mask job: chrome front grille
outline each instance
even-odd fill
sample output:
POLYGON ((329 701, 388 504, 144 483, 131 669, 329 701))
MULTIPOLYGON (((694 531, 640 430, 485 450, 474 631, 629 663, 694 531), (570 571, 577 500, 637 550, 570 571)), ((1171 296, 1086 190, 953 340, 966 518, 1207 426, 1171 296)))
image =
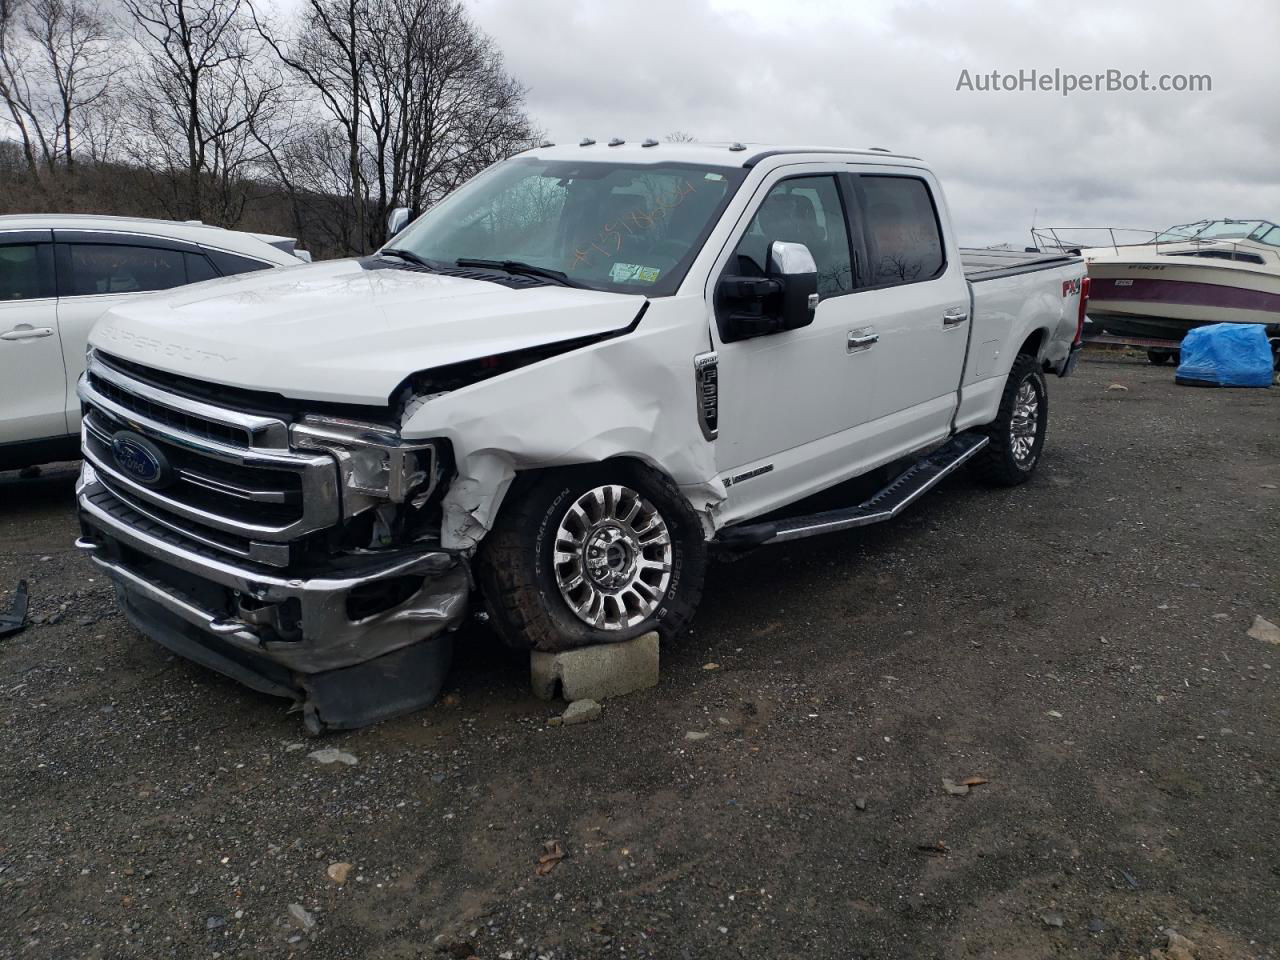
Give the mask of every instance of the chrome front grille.
POLYGON ((290 542, 337 524, 340 516, 337 467, 330 455, 289 451, 288 426, 283 420, 225 409, 148 384, 93 355, 78 389, 84 406, 82 437, 84 457, 95 469, 103 486, 138 514, 181 535, 226 553, 274 566, 288 565, 290 542), (172 478, 161 486, 146 483, 122 468, 112 452, 113 437, 124 429, 141 435, 158 449, 172 469, 172 478))

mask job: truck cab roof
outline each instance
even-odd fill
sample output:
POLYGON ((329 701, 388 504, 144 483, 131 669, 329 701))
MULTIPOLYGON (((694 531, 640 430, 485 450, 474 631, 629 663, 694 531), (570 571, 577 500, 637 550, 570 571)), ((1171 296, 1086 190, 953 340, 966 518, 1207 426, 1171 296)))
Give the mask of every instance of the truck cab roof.
POLYGON ((837 159, 841 157, 866 157, 872 162, 885 162, 922 167, 926 165, 917 157, 900 154, 878 147, 859 148, 736 142, 660 142, 653 139, 624 140, 620 138, 596 140, 588 136, 576 143, 545 143, 520 155, 557 160, 582 160, 630 163, 686 163, 733 168, 750 168, 772 157, 785 156, 793 161, 837 159))

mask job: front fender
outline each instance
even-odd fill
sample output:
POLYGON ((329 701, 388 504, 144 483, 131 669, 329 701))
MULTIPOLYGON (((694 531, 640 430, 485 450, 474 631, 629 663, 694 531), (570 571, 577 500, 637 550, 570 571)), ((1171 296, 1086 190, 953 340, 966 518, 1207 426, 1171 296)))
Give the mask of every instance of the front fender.
POLYGON ((638 326, 628 333, 573 350, 416 404, 401 428, 407 438, 443 437, 451 443, 458 473, 444 496, 443 547, 472 550, 490 529, 516 472, 602 461, 617 457, 634 457, 665 473, 686 491, 692 505, 701 515, 726 495, 717 478, 712 444, 703 437, 697 420, 693 357, 706 349, 707 337, 701 301, 696 298, 666 298, 654 302, 638 326))

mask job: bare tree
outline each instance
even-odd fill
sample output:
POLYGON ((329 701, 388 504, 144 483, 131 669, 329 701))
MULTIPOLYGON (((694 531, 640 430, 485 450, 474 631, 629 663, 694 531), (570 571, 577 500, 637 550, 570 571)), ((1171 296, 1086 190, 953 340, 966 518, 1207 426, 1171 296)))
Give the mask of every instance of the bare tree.
POLYGON ((0 0, 0 100, 19 136, 30 173, 36 174, 39 166, 51 173, 59 166, 72 167, 85 130, 94 122, 93 112, 105 96, 112 78, 120 71, 118 58, 113 57, 115 36, 111 24, 90 0, 0 0))
POLYGON ((345 194, 350 207, 332 222, 350 226, 347 245, 354 252, 364 252, 383 240, 385 212, 395 206, 425 207, 486 165, 529 146, 535 133, 523 110, 524 89, 505 73, 501 57, 491 40, 475 27, 458 0, 308 0, 290 35, 259 18, 259 30, 318 111, 289 148, 275 151, 281 178, 306 184, 311 196, 345 194))
POLYGON ((249 177, 262 159, 253 130, 272 109, 282 82, 261 60, 260 43, 241 0, 123 0, 144 57, 129 89, 132 110, 129 151, 134 161, 154 171, 165 192, 164 202, 174 215, 232 225, 239 219, 252 187, 249 177))
POLYGON ((343 193, 352 200, 349 209, 354 221, 354 236, 346 232, 344 246, 363 252, 362 239, 366 233, 366 209, 362 200, 367 192, 360 161, 364 54, 368 45, 361 35, 364 29, 369 0, 306 0, 291 37, 286 38, 281 31, 251 8, 258 34, 292 75, 303 96, 315 96, 319 123, 336 126, 342 137, 335 137, 313 127, 297 133, 288 146, 270 152, 281 182, 293 184, 295 178, 303 180, 313 193, 343 193), (345 153, 345 169, 339 172, 330 160, 340 141, 345 153), (284 157, 292 158, 293 163, 285 164, 284 157))

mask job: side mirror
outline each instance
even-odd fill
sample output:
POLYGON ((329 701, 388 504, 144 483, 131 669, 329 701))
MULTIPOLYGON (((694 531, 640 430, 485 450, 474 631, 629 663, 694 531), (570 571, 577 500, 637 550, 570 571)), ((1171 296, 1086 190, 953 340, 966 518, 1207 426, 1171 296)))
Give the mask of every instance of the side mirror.
POLYGON ((405 207, 396 207, 389 212, 387 219, 387 235, 389 239, 397 234, 407 225, 411 218, 411 212, 409 208, 405 207))
POLYGON ((718 284, 716 296, 716 309, 722 341, 729 342, 800 328, 812 323, 819 300, 816 264, 808 248, 802 243, 775 241, 770 246, 768 267, 764 277, 724 275, 718 284))
POLYGON ((781 311, 785 329, 794 329, 812 324, 819 300, 817 267, 814 258, 805 244, 794 242, 776 241, 771 244, 768 273, 770 277, 780 280, 783 284, 781 311))

